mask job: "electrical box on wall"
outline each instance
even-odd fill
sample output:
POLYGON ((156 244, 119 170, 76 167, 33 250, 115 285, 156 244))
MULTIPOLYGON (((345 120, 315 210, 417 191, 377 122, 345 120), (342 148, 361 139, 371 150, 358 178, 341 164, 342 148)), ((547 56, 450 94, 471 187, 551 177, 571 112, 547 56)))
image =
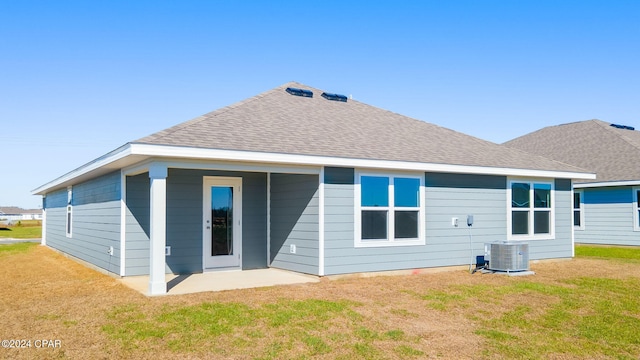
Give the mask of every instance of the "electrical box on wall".
POLYGON ((458 219, 457 217, 453 217, 451 223, 452 226, 457 227, 458 227, 458 219))
POLYGON ((290 246, 290 250, 289 248, 291 254, 295 254, 296 252, 296 246, 295 244, 291 244, 290 246))
POLYGON ((171 254, 171 246, 166 246, 165 249, 165 256, 170 256, 171 254))

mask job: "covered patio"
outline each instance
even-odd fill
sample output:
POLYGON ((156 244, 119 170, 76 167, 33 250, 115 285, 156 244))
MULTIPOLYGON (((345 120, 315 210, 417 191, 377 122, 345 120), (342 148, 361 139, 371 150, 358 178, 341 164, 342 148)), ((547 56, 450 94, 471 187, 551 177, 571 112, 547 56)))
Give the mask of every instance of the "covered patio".
MULTIPOLYGON (((290 271, 273 268, 266 269, 221 271, 216 271, 192 274, 177 275, 175 274, 166 274, 165 279, 167 286, 167 295, 176 295, 203 292, 232 290, 239 289, 265 287, 281 285, 288 285, 319 282, 319 277, 290 271)), ((149 293, 149 276, 145 275, 141 276, 132 276, 118 279, 125 285, 147 296, 154 295, 149 293)))

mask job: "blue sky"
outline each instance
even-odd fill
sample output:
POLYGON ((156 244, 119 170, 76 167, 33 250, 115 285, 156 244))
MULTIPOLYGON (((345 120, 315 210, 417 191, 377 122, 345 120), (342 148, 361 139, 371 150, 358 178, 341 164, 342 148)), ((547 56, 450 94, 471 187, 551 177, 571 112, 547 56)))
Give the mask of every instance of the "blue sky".
POLYGON ((0 0, 0 206, 38 207, 41 200, 29 191, 123 144, 293 80, 328 91, 352 95, 356 100, 499 143, 546 126, 594 118, 640 127, 640 1, 361 1, 54 1, 0 0))

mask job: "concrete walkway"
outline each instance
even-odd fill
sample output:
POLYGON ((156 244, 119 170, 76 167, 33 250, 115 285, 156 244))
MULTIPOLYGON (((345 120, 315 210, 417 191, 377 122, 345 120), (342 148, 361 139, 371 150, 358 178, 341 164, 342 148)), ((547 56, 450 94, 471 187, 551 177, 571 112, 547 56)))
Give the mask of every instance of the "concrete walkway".
MULTIPOLYGON (((273 268, 268 269, 223 271, 183 275, 166 274, 166 278, 168 291, 168 295, 174 295, 213 291, 217 291, 285 285, 319 282, 319 278, 315 276, 297 273, 273 268)), ((125 285, 148 296, 149 276, 132 276, 118 279, 125 285)))
POLYGON ((12 244, 16 243, 29 242, 40 243, 41 241, 41 239, 23 239, 5 238, 0 238, 0 245, 5 244, 12 244))

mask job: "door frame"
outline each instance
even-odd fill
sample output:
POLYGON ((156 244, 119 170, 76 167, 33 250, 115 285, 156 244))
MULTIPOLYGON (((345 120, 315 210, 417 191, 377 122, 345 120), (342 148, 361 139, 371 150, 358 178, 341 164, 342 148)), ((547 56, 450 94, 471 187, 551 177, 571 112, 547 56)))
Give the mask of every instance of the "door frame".
POLYGON ((202 228, 202 266, 204 272, 211 271, 229 269, 242 269, 242 177, 208 176, 203 176, 203 188, 202 199, 203 205, 202 220, 201 224, 202 228), (211 251, 211 244, 210 229, 207 229, 207 221, 211 211, 211 186, 227 186, 233 188, 233 245, 235 254, 232 256, 237 256, 237 263, 228 264, 229 258, 226 262, 219 266, 206 266, 213 256, 209 255, 211 251))

